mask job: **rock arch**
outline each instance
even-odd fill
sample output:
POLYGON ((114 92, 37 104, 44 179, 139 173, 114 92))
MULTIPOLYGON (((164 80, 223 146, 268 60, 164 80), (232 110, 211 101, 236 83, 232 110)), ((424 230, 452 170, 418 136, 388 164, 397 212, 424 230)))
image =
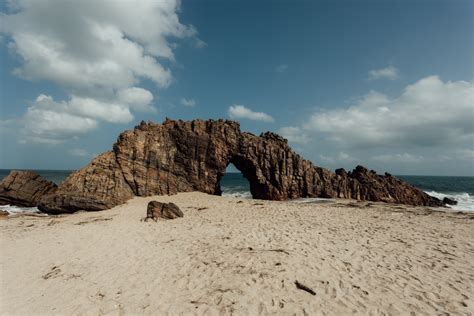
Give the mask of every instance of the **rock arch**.
POLYGON ((240 155, 234 155, 228 162, 231 163, 242 173, 243 177, 247 179, 249 183, 250 188, 250 192, 253 198, 258 198, 258 192, 262 191, 262 187, 258 181, 257 172, 256 173, 257 168, 252 161, 240 155))
POLYGON ((56 213, 80 210, 100 210, 109 208, 122 203, 134 196, 143 196, 173 194, 180 192, 199 191, 211 194, 221 194, 220 181, 228 164, 232 162, 249 181, 251 193, 254 198, 272 200, 282 200, 306 197, 356 198, 362 200, 393 202, 415 205, 427 205, 438 206, 443 205, 440 201, 409 185, 389 175, 381 176, 360 166, 348 173, 341 169, 334 173, 326 169, 315 166, 292 151, 285 139, 269 131, 258 136, 241 131, 238 122, 223 120, 208 120, 178 121, 167 119, 163 124, 147 123, 143 122, 132 130, 128 130, 120 134, 112 150, 97 157, 90 164, 74 173, 60 185, 55 193, 42 198, 38 207, 45 212, 56 213))

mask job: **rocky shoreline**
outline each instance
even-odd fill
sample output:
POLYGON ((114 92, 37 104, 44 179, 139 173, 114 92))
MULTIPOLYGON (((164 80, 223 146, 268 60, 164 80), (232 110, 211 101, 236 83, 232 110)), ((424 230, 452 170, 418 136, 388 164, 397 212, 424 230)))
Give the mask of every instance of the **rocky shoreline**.
POLYGON ((161 124, 143 122, 133 129, 121 133, 111 151, 99 155, 88 165, 72 174, 57 187, 52 183, 30 172, 14 171, 0 183, 0 201, 16 205, 37 206, 41 211, 54 214, 75 212, 79 210, 92 211, 105 210, 124 203, 135 196, 170 195, 180 192, 198 191, 215 195, 221 195, 220 181, 228 164, 233 163, 249 181, 252 198, 267 200, 284 200, 308 197, 339 198, 423 206, 444 206, 445 202, 433 197, 387 173, 380 175, 362 166, 357 166, 353 171, 347 172, 343 169, 338 169, 334 172, 314 165, 297 154, 288 146, 287 140, 271 132, 263 133, 259 136, 240 131, 238 122, 223 120, 200 120, 184 121, 167 119, 161 124))

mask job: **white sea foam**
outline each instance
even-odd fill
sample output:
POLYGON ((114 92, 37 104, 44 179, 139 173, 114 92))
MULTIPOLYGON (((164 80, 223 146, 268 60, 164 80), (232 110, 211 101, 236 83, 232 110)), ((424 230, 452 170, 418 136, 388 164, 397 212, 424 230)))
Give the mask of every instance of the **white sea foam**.
POLYGON ((27 213, 39 213, 40 211, 35 207, 22 207, 10 205, 0 205, 0 209, 9 212, 10 214, 27 213))
MULTIPOLYGON (((445 197, 452 199, 459 203, 456 205, 449 205, 448 207, 454 210, 469 211, 474 212, 474 196, 471 195, 465 192, 459 193, 441 193, 434 191, 426 191, 426 193, 441 200, 445 197)), ((35 207, 21 207, 10 205, 0 205, 0 209, 8 211, 10 214, 27 213, 39 213, 40 211, 35 207)), ((239 198, 248 199, 252 199, 251 193, 247 191, 236 191, 230 192, 226 191, 228 192, 223 192, 222 196, 232 197, 239 198)), ((334 201, 330 199, 312 198, 307 198, 303 199, 298 199, 294 202, 301 203, 321 203, 330 202, 334 201)))
POLYGON ((247 199, 252 199, 252 196, 250 192, 241 192, 235 191, 237 192, 224 192, 223 191, 222 196, 227 197, 231 197, 247 199))
POLYGON ((469 211, 474 211, 474 196, 470 195, 470 194, 465 192, 457 193, 456 192, 450 193, 441 193, 434 191, 426 191, 426 193, 441 200, 445 197, 452 199, 458 202, 457 205, 449 205, 447 206, 454 210, 469 211))

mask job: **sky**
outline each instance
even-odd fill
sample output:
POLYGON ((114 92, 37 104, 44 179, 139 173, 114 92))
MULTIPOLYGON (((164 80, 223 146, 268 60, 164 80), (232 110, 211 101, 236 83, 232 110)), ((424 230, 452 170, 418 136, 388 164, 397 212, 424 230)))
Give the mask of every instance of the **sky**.
POLYGON ((83 167, 97 154, 111 149, 119 133, 136 125, 142 120, 160 122, 165 119, 224 118, 240 121, 241 130, 259 134, 268 130, 285 136, 294 150, 317 165, 331 169, 343 167, 349 170, 360 164, 381 172, 387 171, 394 174, 474 176, 474 0, 288 1, 144 0, 136 3, 124 0, 9 0, 0 3, 0 168, 53 169, 75 169, 83 167))

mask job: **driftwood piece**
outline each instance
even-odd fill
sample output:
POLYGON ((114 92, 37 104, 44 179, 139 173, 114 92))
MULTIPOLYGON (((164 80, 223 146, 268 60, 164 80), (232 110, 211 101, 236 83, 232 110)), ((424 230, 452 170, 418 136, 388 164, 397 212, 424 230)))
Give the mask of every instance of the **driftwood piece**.
POLYGON ((310 288, 296 280, 295 283, 296 287, 301 290, 303 290, 311 294, 312 295, 316 295, 316 292, 310 288))

